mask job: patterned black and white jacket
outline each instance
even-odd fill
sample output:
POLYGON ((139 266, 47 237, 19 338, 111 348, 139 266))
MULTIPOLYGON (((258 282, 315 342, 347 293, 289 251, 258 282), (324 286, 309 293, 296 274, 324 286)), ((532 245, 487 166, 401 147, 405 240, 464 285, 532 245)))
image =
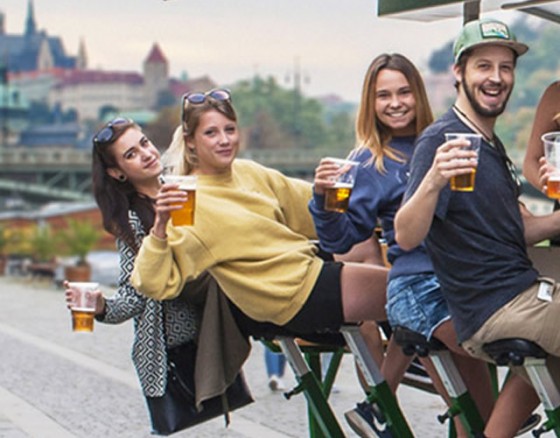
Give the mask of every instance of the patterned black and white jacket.
MULTIPOLYGON (((118 238, 117 243, 120 259, 120 270, 117 293, 106 299, 105 314, 97 317, 100 322, 111 324, 118 324, 133 318, 134 322, 134 339, 132 347, 132 360, 140 381, 141 387, 145 396, 155 397, 164 395, 167 379, 167 369, 166 338, 169 348, 197 339, 199 328, 201 311, 195 305, 188 303, 183 298, 178 298, 162 302, 147 298, 136 291, 129 282, 133 268, 136 255, 136 251, 123 241, 118 238)), ((133 211, 129 211, 129 219, 137 240, 140 243, 146 233, 138 216, 133 211)))

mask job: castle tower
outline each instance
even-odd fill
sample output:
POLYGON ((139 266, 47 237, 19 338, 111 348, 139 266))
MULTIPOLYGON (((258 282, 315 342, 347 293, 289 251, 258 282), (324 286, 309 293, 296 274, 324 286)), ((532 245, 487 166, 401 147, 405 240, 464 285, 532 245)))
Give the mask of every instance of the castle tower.
POLYGON ((154 43, 150 52, 143 65, 145 91, 146 103, 148 107, 153 108, 157 105, 159 95, 163 92, 168 90, 169 84, 169 65, 158 44, 154 43))
POLYGON ((25 35, 26 37, 30 37, 36 34, 36 26, 34 14, 34 9, 33 5, 32 0, 28 0, 28 8, 26 22, 25 31, 25 35))
POLYGON ((0 10, 0 35, 5 35, 6 31, 5 26, 5 16, 4 12, 0 10))
POLYGON ((87 55, 85 45, 83 38, 81 38, 80 41, 76 63, 76 68, 79 70, 83 70, 87 69, 87 60, 88 62, 87 55))

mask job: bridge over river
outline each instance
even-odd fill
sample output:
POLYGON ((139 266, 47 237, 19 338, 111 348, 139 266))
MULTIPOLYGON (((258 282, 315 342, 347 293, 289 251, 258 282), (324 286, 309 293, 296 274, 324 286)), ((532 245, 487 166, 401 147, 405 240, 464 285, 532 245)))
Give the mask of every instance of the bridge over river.
MULTIPOLYGON (((12 149, 0 149, 0 197, 9 197, 13 196, 34 202, 45 202, 53 200, 82 201, 91 199, 91 151, 65 148, 32 149, 24 148, 14 148, 12 149)), ((288 175, 308 179, 312 178, 314 169, 321 158, 325 153, 320 151, 275 150, 271 151, 244 151, 240 153, 240 157, 250 158, 262 164, 279 170, 288 175)), ((329 154, 343 157, 348 151, 341 151, 337 154, 329 154)))
MULTIPOLYGON (((9 198, 23 199, 32 203, 43 203, 51 201, 82 201, 91 200, 91 155, 89 150, 82 150, 66 148, 55 148, 33 149, 16 147, 11 149, 0 149, 0 198, 9 198)), ((258 151, 241 151, 240 157, 249 158, 269 167, 277 169, 287 175, 312 180, 314 170, 321 158, 326 155, 343 157, 348 153, 347 149, 336 152, 289 150, 268 150, 258 151)), ((532 196, 538 196, 537 192, 531 189, 528 184, 524 184, 525 191, 532 196)), ((514 162, 520 167, 522 156, 513 156, 514 162)))

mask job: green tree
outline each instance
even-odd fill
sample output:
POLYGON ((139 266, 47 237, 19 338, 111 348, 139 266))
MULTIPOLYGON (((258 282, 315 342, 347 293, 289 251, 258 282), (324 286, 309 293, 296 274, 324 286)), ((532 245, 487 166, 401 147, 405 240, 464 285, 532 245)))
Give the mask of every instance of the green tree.
MULTIPOLYGON (((256 77, 251 80, 240 81, 232 86, 235 107, 239 116, 240 127, 246 135, 245 142, 248 149, 290 149, 294 148, 303 150, 326 149, 332 146, 331 141, 331 128, 323 107, 317 100, 308 98, 296 89, 286 89, 279 86, 275 79, 271 77, 265 79, 256 77)), ((345 119, 350 125, 343 127, 346 133, 353 128, 349 118, 336 120, 340 129, 345 119)))
POLYGON ((160 151, 165 151, 168 147, 171 141, 173 133, 179 124, 180 122, 180 109, 178 105, 173 105, 161 109, 155 121, 150 123, 145 126, 144 131, 148 137, 160 151))

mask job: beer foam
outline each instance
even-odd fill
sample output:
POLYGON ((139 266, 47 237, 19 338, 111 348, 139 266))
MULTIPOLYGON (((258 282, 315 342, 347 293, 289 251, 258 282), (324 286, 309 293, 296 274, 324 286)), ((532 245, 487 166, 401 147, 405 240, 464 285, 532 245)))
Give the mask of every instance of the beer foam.
POLYGON ((90 313, 94 313, 95 312, 95 308, 73 307, 72 306, 71 311, 76 312, 90 313))
POLYGON ((335 185, 332 187, 330 188, 343 188, 352 189, 353 187, 353 183, 343 182, 335 182, 335 185))

